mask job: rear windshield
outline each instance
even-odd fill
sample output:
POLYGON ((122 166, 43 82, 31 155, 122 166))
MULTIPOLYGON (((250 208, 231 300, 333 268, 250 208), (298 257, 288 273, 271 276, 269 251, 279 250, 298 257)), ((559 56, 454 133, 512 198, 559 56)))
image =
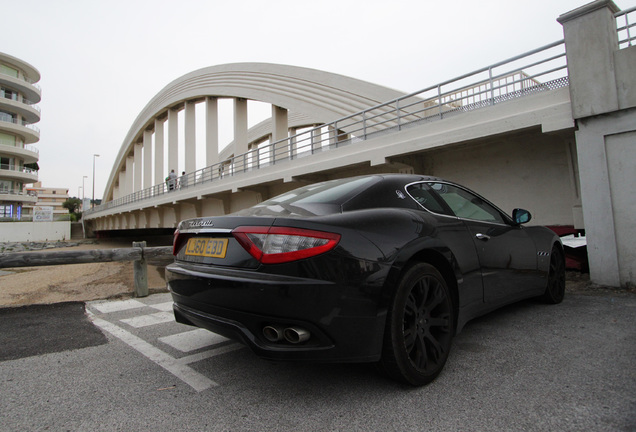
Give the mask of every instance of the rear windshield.
MULTIPOLYGON (((300 214, 322 215, 340 212, 343 204, 368 186, 378 181, 376 177, 364 177, 360 178, 354 178, 334 180, 315 184, 299 188, 262 202, 248 210, 251 214, 264 212, 268 208, 268 213, 287 214, 295 213, 300 214)), ((247 213, 243 211, 239 213, 247 213)))

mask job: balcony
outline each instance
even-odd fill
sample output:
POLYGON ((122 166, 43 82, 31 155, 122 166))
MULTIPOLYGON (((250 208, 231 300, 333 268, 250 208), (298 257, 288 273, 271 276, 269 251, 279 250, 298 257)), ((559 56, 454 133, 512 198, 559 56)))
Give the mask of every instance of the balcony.
POLYGON ((33 163, 39 161, 39 152, 37 148, 33 146, 17 147, 12 143, 4 144, 0 139, 0 155, 13 157, 17 157, 21 159, 26 163, 33 163))
POLYGON ((24 138, 25 144, 31 144, 39 141, 40 137, 40 133, 39 128, 33 125, 13 119, 14 120, 9 120, 5 118, 0 118, 0 131, 5 131, 10 133, 14 135, 18 135, 24 138))
POLYGON ((7 74, 0 73, 0 84, 6 85, 12 88, 16 88, 18 90, 30 101, 37 103, 41 101, 41 90, 39 86, 28 81, 22 78, 17 78, 7 74))
POLYGON ((22 203, 26 203, 35 204, 38 200, 37 196, 32 195, 25 192, 11 190, 5 189, 0 189, 0 201, 5 201, 22 203))
POLYGON ((38 171, 30 168, 23 167, 21 168, 4 164, 0 166, 0 178, 20 181, 24 183, 32 183, 38 181, 38 171))
POLYGON ((24 98, 20 97, 17 99, 9 98, 5 96, 3 91, 0 91, 0 107, 17 114, 21 115, 26 123, 34 123, 40 121, 40 108, 32 104, 32 102, 24 98))

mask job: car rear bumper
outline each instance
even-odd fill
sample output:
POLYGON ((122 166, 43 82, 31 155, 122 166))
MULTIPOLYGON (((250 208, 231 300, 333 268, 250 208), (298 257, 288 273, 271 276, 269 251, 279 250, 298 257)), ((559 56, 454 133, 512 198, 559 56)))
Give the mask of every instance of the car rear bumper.
POLYGON ((331 282, 232 269, 209 269, 204 266, 176 263, 166 267, 166 278, 173 298, 176 321, 203 328, 244 343, 259 356, 267 359, 336 362, 370 362, 379 360, 381 352, 385 315, 364 289, 343 287, 331 282), (309 333, 308 339, 299 343, 293 343, 284 339, 273 341, 265 336, 263 330, 268 326, 282 330, 291 328, 303 330, 309 333))

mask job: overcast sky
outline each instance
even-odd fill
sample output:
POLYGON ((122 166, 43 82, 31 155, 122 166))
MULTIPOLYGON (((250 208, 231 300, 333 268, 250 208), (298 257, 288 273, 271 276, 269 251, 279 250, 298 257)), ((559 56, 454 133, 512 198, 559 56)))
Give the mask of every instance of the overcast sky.
MULTIPOLYGON (((22 59, 40 71, 42 92, 40 129, 42 138, 35 146, 40 150, 39 177, 46 187, 67 187, 71 196, 77 195, 85 175, 86 197, 91 197, 93 154, 101 154, 96 160, 95 196, 101 198, 117 154, 132 123, 151 98, 172 80, 199 68, 235 62, 267 62, 313 68, 349 76, 406 92, 413 92, 561 39, 563 35, 562 26, 555 20, 558 16, 585 4, 588 0, 449 0, 443 1, 421 0, 346 0, 313 2, 298 0, 181 0, 175 1, 153 0, 2 0, 4 38, 0 51, 22 59)), ((614 0, 622 10, 635 6, 636 0, 614 0)))

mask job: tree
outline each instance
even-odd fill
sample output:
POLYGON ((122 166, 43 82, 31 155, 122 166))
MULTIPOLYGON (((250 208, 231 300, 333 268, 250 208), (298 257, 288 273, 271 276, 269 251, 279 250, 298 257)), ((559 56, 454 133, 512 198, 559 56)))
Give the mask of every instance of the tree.
POLYGON ((77 213, 79 209, 81 204, 81 200, 73 197, 66 200, 62 205, 64 208, 68 209, 69 213, 77 213))

